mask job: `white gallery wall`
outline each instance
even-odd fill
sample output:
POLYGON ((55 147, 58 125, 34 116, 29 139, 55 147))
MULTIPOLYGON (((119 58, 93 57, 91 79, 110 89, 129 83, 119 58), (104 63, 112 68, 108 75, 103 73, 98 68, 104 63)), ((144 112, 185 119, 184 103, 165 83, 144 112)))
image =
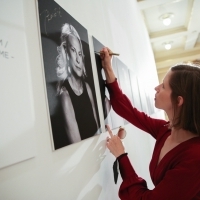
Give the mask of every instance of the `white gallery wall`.
MULTIPOLYGON (((17 0, 23 3, 24 18, 27 53, 29 66, 29 85, 31 100, 31 112, 34 113, 31 117, 31 137, 28 138, 30 143, 27 147, 27 153, 31 145, 31 154, 18 162, 14 164, 0 169, 0 200, 92 200, 118 200, 118 191, 121 181, 120 177, 116 186, 114 182, 112 167, 115 159, 105 147, 105 140, 108 134, 107 131, 101 134, 72 145, 53 151, 47 101, 41 48, 37 6, 37 0, 17 0)), ((89 0, 57 0, 56 2, 59 4, 82 25, 88 30, 90 45, 92 54, 92 35, 115 52, 120 53, 120 60, 124 62, 140 79, 141 84, 153 94, 154 88, 158 83, 156 68, 152 51, 147 32, 135 0, 118 1, 114 0, 103 0, 99 1, 89 0)), ((153 188, 148 171, 148 167, 154 144, 154 140, 147 134, 129 124, 125 126, 127 132, 127 136, 124 140, 124 144, 138 175, 147 180, 149 188, 153 188)), ((23 93, 19 96, 13 84, 13 88, 5 88, 5 92, 10 91, 15 97, 14 101, 20 99, 23 93)), ((163 112, 156 110, 153 117, 160 118, 164 118, 163 112)), ((0 12, 4 9, 7 4, 7 0, 0 0, 0 12)), ((16 130, 16 125, 8 124, 9 130, 16 130)), ((23 143, 27 143, 27 138, 21 138, 20 143, 24 147, 23 143)), ((28 124, 29 117, 23 118, 24 124, 28 124)), ((91 55, 93 67, 95 62, 94 54, 91 55)), ((0 127, 1 138, 4 137, 2 127, 0 127)), ((10 7, 18 6, 11 3, 10 7)), ((20 152, 26 151, 26 149, 20 149, 20 152)), ((6 150, 4 154, 0 153, 6 158, 6 150)), ((21 48, 19 44, 18 50, 20 53, 21 48)), ((1 20, 0 25, 6 23, 1 20)), ((97 96, 99 101, 98 91, 97 89, 97 96)), ((0 120, 3 120, 1 113, 0 120)))

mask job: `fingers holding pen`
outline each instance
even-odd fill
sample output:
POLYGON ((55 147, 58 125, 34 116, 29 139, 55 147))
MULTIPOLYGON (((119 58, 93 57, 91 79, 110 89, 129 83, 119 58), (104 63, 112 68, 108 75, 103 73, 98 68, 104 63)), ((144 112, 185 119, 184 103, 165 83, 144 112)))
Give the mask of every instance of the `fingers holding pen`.
POLYGON ((106 48, 108 52, 108 55, 112 55, 113 52, 107 47, 106 48))
POLYGON ((108 71, 106 70, 110 69, 108 70, 112 69, 111 63, 112 55, 109 54, 109 50, 110 51, 107 47, 104 47, 100 52, 100 57, 102 61, 102 68, 103 66, 104 70, 108 71))
POLYGON ((104 70, 106 78, 106 82, 109 83, 110 83, 114 82, 116 78, 115 77, 114 70, 113 72, 112 65, 112 55, 109 54, 109 51, 112 51, 106 47, 105 47, 100 51, 100 55, 102 67, 104 70))
POLYGON ((101 58, 110 57, 111 59, 112 55, 112 51, 107 47, 106 47, 102 48, 102 50, 100 52, 100 56, 101 58))
POLYGON ((100 52, 100 57, 103 61, 105 57, 105 52, 104 54, 103 48, 100 52))

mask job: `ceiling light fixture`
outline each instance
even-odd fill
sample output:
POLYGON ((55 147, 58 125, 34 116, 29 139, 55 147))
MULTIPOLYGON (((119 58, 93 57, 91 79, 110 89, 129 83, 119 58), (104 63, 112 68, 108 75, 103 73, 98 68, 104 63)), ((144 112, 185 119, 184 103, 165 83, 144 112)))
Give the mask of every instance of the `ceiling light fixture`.
POLYGON ((172 49, 171 48, 173 42, 171 41, 169 42, 167 42, 163 43, 164 46, 166 50, 172 49))
POLYGON ((167 26, 171 24, 171 20, 174 16, 174 14, 172 13, 167 13, 162 15, 158 18, 163 22, 163 23, 166 27, 167 26))

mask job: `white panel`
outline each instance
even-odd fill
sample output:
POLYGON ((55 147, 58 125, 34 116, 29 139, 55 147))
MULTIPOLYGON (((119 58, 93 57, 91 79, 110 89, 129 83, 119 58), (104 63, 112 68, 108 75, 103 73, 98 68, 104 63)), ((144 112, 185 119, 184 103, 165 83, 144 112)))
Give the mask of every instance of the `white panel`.
POLYGON ((0 71, 1 69, 0 78, 0 92, 1 96, 0 111, 1 114, 0 119, 0 168, 25 160, 35 156, 34 124, 34 107, 33 102, 29 60, 28 57, 25 30, 23 16, 23 4, 22 0, 18 0, 14 2, 11 0, 4 0, 0 10, 0 21, 3 21, 0 25, 0 71))
POLYGON ((200 1, 198 0, 194 0, 193 6, 190 19, 189 23, 188 28, 190 31, 196 31, 200 32, 200 23, 196 23, 199 22, 199 17, 200 1))
POLYGON ((188 34, 185 45, 185 50, 188 50, 193 49, 197 41, 199 34, 199 32, 195 31, 193 32, 189 34, 188 34))

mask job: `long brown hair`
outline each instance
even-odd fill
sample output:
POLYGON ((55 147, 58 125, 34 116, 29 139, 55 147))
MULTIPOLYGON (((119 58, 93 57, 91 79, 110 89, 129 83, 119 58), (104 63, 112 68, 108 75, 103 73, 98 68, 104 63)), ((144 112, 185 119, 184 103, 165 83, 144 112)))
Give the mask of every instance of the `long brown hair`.
POLYGON ((171 68, 172 73, 170 77, 169 84, 172 90, 171 97, 172 103, 174 110, 174 117, 172 121, 172 127, 179 129, 182 128, 186 130, 191 131, 192 133, 200 135, 200 69, 198 65, 192 64, 179 64, 172 67, 171 68), (183 103, 180 110, 178 107, 178 96, 182 96, 183 100, 183 103))

